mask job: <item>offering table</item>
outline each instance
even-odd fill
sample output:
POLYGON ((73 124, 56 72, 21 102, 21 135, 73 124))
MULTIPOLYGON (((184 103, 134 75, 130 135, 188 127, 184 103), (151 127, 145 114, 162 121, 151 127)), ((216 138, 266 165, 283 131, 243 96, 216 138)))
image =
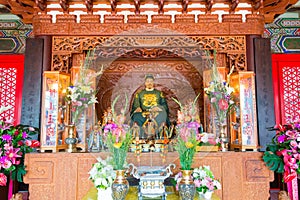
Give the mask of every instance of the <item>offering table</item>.
MULTIPOLYGON (((93 163, 97 162, 96 158, 100 157, 104 160, 109 154, 108 152, 92 153, 72 153, 58 152, 56 153, 34 153, 26 154, 25 158, 25 162, 27 173, 24 177, 24 182, 29 184, 29 190, 30 200, 40 200, 42 196, 44 200, 62 199, 67 200, 81 200, 89 191, 93 185, 92 181, 88 179, 90 170, 93 163)), ((273 172, 266 167, 262 159, 263 152, 237 152, 229 151, 227 152, 200 152, 196 153, 192 167, 198 167, 201 165, 209 165, 215 176, 219 180, 222 186, 222 190, 216 190, 215 193, 223 200, 265 199, 269 199, 269 182, 274 179, 273 172)), ((173 162, 177 167, 173 172, 175 175, 180 169, 179 158, 177 152, 168 152, 165 156, 160 153, 151 152, 149 153, 141 153, 138 160, 134 153, 128 153, 127 163, 132 163, 136 166, 166 166, 173 162)))

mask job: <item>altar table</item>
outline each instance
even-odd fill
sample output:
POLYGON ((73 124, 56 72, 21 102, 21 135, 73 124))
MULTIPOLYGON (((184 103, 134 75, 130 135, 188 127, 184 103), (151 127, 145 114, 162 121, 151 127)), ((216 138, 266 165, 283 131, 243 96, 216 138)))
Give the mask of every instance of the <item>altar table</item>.
MULTIPOLYGON (((95 162, 97 157, 105 158, 110 154, 106 152, 94 153, 72 153, 59 152, 55 153, 30 153, 25 155, 25 164, 28 173, 24 176, 24 182, 29 184, 29 190, 30 200, 45 200, 82 200, 93 186, 92 181, 88 179, 88 173, 95 162)), ((223 200, 241 200, 254 199, 267 200, 269 197, 269 182, 274 180, 274 174, 265 165, 262 159, 263 152, 237 152, 229 151, 227 152, 200 152, 196 153, 192 167, 194 168, 203 165, 209 165, 215 176, 221 183, 223 189, 215 191, 215 194, 223 200)), ((178 167, 172 172, 177 173, 180 166, 177 152, 169 152, 165 157, 159 153, 141 153, 140 163, 134 153, 128 153, 127 163, 132 163, 137 166, 166 166, 170 163, 174 163, 178 167)))

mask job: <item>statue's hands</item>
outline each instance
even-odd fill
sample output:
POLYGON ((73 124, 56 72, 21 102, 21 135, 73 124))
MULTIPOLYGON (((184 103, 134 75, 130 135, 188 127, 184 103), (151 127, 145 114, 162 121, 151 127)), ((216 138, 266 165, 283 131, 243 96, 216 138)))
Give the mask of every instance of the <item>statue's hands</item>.
POLYGON ((142 110, 139 106, 134 112, 134 113, 138 112, 142 112, 142 110))
POLYGON ((149 110, 152 112, 161 112, 162 110, 162 109, 156 106, 153 107, 149 110))

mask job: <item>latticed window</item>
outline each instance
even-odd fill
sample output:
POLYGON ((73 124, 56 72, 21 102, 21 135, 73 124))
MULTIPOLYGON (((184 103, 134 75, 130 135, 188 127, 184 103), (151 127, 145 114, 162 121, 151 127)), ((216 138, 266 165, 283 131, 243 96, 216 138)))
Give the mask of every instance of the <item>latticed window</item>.
POLYGON ((282 103, 283 101, 282 109, 285 119, 285 121, 288 116, 300 116, 300 66, 295 66, 289 67, 291 66, 287 66, 282 68, 282 103))
POLYGON ((23 72, 24 70, 24 55, 4 55, 0 57, 0 106, 10 106, 13 108, 0 114, 0 119, 13 120, 14 125, 20 123, 20 116, 22 97, 23 72))

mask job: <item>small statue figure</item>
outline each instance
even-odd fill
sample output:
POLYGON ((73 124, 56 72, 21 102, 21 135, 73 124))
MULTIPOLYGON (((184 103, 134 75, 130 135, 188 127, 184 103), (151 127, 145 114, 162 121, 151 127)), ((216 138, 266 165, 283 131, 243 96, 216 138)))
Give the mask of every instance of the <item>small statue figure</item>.
POLYGON ((135 122, 132 127, 132 134, 133 138, 141 137, 140 134, 140 128, 136 122, 135 122))
POLYGON ((89 136, 88 143, 88 150, 91 152, 99 152, 102 148, 103 150, 103 142, 101 127, 100 127, 97 125, 95 125, 89 136))

